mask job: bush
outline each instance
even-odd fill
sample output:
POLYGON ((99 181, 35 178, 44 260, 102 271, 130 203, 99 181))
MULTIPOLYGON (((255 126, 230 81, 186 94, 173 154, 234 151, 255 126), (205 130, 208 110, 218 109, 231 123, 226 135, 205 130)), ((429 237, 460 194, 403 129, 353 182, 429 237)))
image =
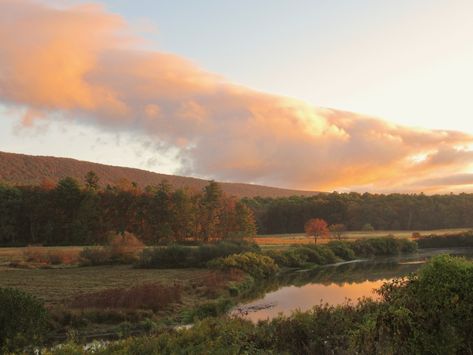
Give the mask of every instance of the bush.
POLYGON ((143 250, 140 257, 138 266, 146 268, 180 268, 191 267, 193 263, 192 256, 194 252, 192 248, 178 245, 172 245, 165 247, 156 247, 143 250))
POLYGON ((326 246, 322 245, 322 246, 311 244, 307 244, 309 245, 295 246, 288 250, 282 251, 270 251, 266 252, 266 255, 272 258, 279 266, 286 267, 304 267, 309 263, 319 265, 324 265, 334 263, 339 260, 332 250, 326 246))
POLYGON ((76 263, 78 260, 78 254, 75 250, 59 249, 54 249, 46 247, 36 246, 29 246, 24 249, 23 253, 23 257, 26 262, 32 263, 36 263, 49 265, 72 264, 76 263))
POLYGON ((223 241, 213 244, 208 244, 202 245, 196 248, 177 245, 172 245, 165 247, 157 247, 143 250, 139 262, 139 267, 150 268, 175 268, 198 267, 205 267, 210 260, 234 254, 252 251, 259 251, 259 248, 256 244, 244 241, 223 241))
POLYGON ((104 247, 86 247, 80 252, 79 257, 81 265, 88 266, 105 265, 111 263, 111 258, 110 251, 104 247))
POLYGON ((308 244, 303 247, 312 250, 311 256, 308 261, 318 265, 323 265, 332 264, 338 262, 339 260, 333 251, 325 245, 318 245, 308 244))
POLYGON ((0 288, 0 352, 11 352, 25 348, 23 347, 38 345, 46 331, 47 312, 40 301, 34 297, 17 289, 7 288, 0 288))
POLYGON ((373 231, 376 229, 369 223, 365 223, 367 224, 364 224, 361 230, 364 231, 373 231))
POLYGON ((112 262, 117 263, 132 263, 138 260, 138 254, 144 249, 144 245, 136 236, 131 233, 126 232, 121 235, 114 235, 110 237, 108 247, 110 251, 110 257, 112 262))
POLYGON ((437 235, 433 235, 425 236, 417 238, 417 243, 420 248, 438 248, 461 247, 473 247, 473 231, 464 232, 455 234, 437 235))
POLYGON ((351 244, 348 242, 334 241, 327 243, 327 246, 336 256, 341 258, 342 259, 347 261, 355 259, 356 257, 355 253, 351 247, 351 244))
POLYGON ((278 271, 278 267, 271 257, 251 252, 240 254, 235 254, 212 261, 208 266, 216 267, 224 270, 239 269, 244 271, 256 278, 265 278, 274 275, 278 271))
POLYGON ((120 264, 130 264, 137 261, 139 253, 143 250, 144 245, 137 237, 130 233, 126 232, 123 234, 117 234, 109 236, 108 243, 106 246, 89 247, 84 248, 79 255, 80 261, 82 265, 97 265, 120 264))
POLYGON ((357 256, 362 256, 366 257, 373 256, 382 256, 397 255, 401 253, 407 253, 416 251, 417 247, 417 243, 406 239, 402 239, 391 237, 385 237, 383 238, 375 238, 361 239, 357 240, 352 243, 352 248, 357 256))

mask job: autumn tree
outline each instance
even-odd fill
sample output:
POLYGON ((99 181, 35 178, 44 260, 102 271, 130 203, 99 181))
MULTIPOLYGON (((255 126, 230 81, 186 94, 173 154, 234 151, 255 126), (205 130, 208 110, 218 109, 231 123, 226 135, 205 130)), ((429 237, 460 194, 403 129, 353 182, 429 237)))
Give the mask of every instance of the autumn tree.
POLYGON ((341 240, 342 235, 344 234, 346 230, 346 226, 344 224, 338 223, 337 224, 333 224, 329 226, 330 233, 336 238, 339 240, 341 240))
POLYGON ((223 192, 220 185, 214 181, 210 181, 208 185, 204 187, 201 203, 200 223, 201 227, 201 237, 204 241, 208 241, 211 238, 219 238, 218 233, 222 210, 223 192))
POLYGON ((318 218, 313 218, 308 220, 305 224, 304 228, 305 232, 308 237, 314 237, 314 241, 316 245, 317 242, 317 238, 322 237, 328 236, 329 235, 329 231, 327 223, 325 220, 318 218))

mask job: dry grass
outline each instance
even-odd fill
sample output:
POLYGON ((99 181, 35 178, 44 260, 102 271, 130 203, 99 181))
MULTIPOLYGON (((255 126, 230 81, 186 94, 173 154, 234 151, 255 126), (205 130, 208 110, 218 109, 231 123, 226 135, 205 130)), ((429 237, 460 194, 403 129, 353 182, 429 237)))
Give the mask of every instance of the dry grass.
POLYGON ((52 248, 33 246, 29 246, 23 249, 23 259, 25 262, 49 265, 56 265, 63 264, 68 265, 77 264, 79 257, 79 251, 72 249, 66 249, 52 248))
POLYGON ((83 294, 76 297, 69 305, 74 308, 95 308, 106 309, 110 308, 129 309, 150 309, 154 311, 159 311, 165 309, 171 304, 181 302, 183 288, 180 284, 176 283, 172 285, 163 285, 159 283, 148 283, 128 288, 114 288, 92 293, 83 294))
MULTIPOLYGON (((465 228, 461 228, 459 229, 447 229, 423 231, 350 231, 343 234, 342 240, 347 241, 353 241, 358 239, 380 237, 385 237, 389 235, 399 238, 407 238, 412 239, 413 233, 418 233, 422 235, 439 234, 437 235, 450 234, 454 234, 470 230, 465 228)), ((263 247, 287 247, 293 244, 313 244, 315 240, 311 237, 307 237, 303 234, 299 233, 300 234, 286 234, 262 235, 252 238, 257 244, 263 247)), ((324 244, 336 239, 332 238, 318 238, 317 244, 324 244)))
MULTIPOLYGON (((203 285, 206 281, 212 279, 214 271, 206 269, 168 269, 164 270, 150 269, 136 269, 126 265, 110 265, 108 266, 99 266, 64 268, 32 269, 0 268, 0 286, 5 287, 13 287, 21 289, 40 298, 49 305, 67 304, 77 296, 81 294, 98 292, 109 289, 118 288, 128 288, 146 284, 159 283, 163 285, 173 285, 177 282, 185 286, 197 283, 203 285)), ((189 291, 183 295, 183 302, 192 304, 195 300, 195 296, 189 286, 189 291)))

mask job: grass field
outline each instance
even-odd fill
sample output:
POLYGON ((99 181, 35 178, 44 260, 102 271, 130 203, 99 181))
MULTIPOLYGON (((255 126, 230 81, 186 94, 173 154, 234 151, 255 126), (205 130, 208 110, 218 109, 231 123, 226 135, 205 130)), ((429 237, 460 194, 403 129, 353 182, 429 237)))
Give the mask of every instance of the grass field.
MULTIPOLYGON (((167 284, 176 283, 189 284, 209 277, 213 271, 205 269, 136 269, 128 265, 81 267, 70 265, 49 266, 30 269, 26 268, 10 267, 10 263, 24 260, 26 248, 0 248, 0 285, 4 287, 17 287, 37 296, 49 304, 60 304, 68 301, 78 294, 89 293, 112 288, 124 288, 147 283, 158 283, 167 284)), ((314 243, 313 238, 309 238, 301 234, 282 234, 278 235, 259 235, 254 239, 262 248, 285 248, 293 244, 314 243)), ((355 232, 346 232, 343 237, 344 240, 353 240, 362 238, 379 237, 390 235, 401 238, 411 238, 413 231, 375 231, 365 232, 357 231, 355 232)), ((78 256, 83 247, 71 246, 69 247, 34 247, 43 252, 59 252, 78 256)), ((461 232, 468 229, 446 229, 442 230, 421 231, 420 234, 448 234, 461 232)), ((332 238, 319 239, 318 243, 327 243, 332 238)), ((193 293, 192 297, 184 297, 187 304, 195 296, 193 293)))
POLYGON ((167 270, 147 269, 136 269, 126 265, 115 265, 113 266, 79 267, 44 269, 26 269, 6 268, 0 269, 0 286, 5 287, 15 287, 37 296, 47 304, 52 305, 66 303, 79 294, 94 292, 112 288, 127 288, 146 283, 155 283, 170 284, 179 283, 186 285, 199 281, 210 275, 212 271, 205 269, 171 269, 167 270))
MULTIPOLYGON (((423 231, 414 231, 416 230, 408 231, 403 230, 401 231, 348 231, 343 234, 342 239, 347 241, 367 238, 384 237, 390 235, 400 238, 411 238, 413 233, 417 232, 422 235, 439 234, 437 235, 453 234, 470 230, 469 228, 460 228, 458 229, 443 229, 423 231)), ((259 235, 253 239, 257 244, 264 248, 273 248, 286 247, 292 244, 310 244, 314 243, 314 239, 306 236, 303 234, 300 233, 296 234, 281 234, 259 235)), ((317 243, 323 244, 333 240, 333 238, 318 238, 317 243)))

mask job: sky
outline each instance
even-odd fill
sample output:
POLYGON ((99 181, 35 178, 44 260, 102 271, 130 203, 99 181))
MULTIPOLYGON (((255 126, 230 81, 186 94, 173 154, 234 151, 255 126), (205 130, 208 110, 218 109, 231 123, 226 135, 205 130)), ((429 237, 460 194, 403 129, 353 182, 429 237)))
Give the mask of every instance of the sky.
POLYGON ((250 1, 114 0, 91 2, 60 0, 0 0, 0 150, 29 154, 63 156, 115 165, 130 166, 161 172, 302 189, 395 192, 451 192, 470 191, 473 186, 472 162, 473 108, 471 104, 473 45, 473 2, 464 0, 440 1, 372 1, 364 0, 312 1, 268 0, 250 1))

